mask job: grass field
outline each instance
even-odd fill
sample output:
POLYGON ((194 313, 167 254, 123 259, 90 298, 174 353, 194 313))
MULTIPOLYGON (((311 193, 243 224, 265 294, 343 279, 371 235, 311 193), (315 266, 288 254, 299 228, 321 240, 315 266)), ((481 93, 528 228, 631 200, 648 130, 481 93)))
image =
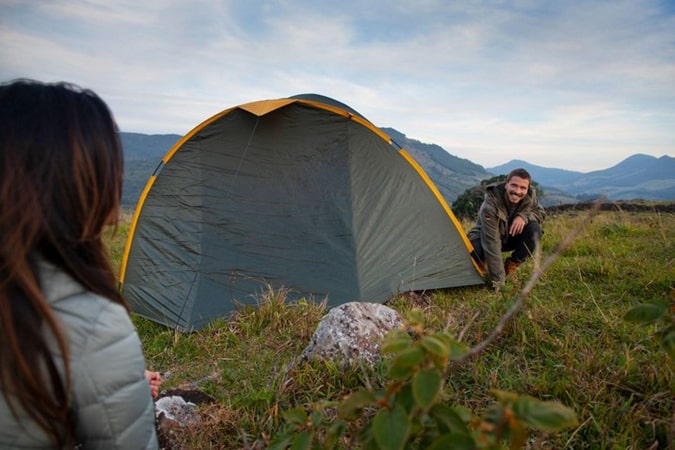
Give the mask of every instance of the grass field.
MULTIPOLYGON (((578 426, 559 433, 533 433, 527 447, 549 449, 669 449, 675 410, 674 362, 653 338, 657 326, 641 327, 622 319, 627 310, 640 302, 675 306, 675 213, 604 211, 594 217, 543 276, 525 300, 525 304, 493 345, 480 355, 451 373, 446 386, 449 403, 464 405, 479 415, 493 400, 488 391, 496 389, 528 394, 541 399, 556 399, 576 411, 578 426)), ((378 387, 385 383, 383 369, 344 371, 316 362, 288 374, 285 367, 304 349, 326 309, 322 304, 305 301, 286 303, 282 290, 260 294, 257 308, 243 308, 198 333, 181 334, 134 316, 144 347, 149 368, 166 373, 163 388, 198 388, 215 398, 217 402, 197 408, 203 420, 199 426, 184 429, 176 438, 176 448, 215 449, 263 448, 278 429, 280 412, 299 405, 334 401, 367 383, 378 387)), ((431 327, 450 329, 468 345, 476 345, 490 333, 514 301, 519 286, 516 282, 506 293, 495 293, 484 287, 459 288, 396 298, 387 305, 404 314, 414 307, 422 308, 431 327)), ((545 227, 542 256, 553 254, 555 246, 582 221, 586 213, 571 211, 550 217, 545 227)), ((130 217, 125 217, 116 234, 109 238, 113 263, 119 268, 130 217)), ((532 260, 520 268, 517 276, 523 284, 535 270, 532 260)))

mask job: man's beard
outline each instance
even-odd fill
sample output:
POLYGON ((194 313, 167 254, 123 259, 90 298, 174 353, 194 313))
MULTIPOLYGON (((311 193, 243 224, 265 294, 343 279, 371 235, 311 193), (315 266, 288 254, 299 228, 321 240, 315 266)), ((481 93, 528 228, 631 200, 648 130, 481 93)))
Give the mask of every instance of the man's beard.
POLYGON ((524 195, 520 195, 514 192, 511 192, 507 191, 507 199, 513 204, 519 203, 522 199, 523 199, 524 195))

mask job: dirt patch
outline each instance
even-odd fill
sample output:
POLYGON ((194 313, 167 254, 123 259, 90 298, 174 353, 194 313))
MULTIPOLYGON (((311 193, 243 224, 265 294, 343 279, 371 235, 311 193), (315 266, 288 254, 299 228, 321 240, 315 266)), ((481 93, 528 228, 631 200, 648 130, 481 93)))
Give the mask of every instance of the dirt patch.
POLYGON ((162 391, 158 398, 166 397, 171 396, 179 396, 183 398, 186 402, 191 403, 198 405, 206 403, 206 404, 215 402, 215 399, 207 394, 199 390, 195 389, 187 390, 189 389, 174 389, 162 391))
MULTIPOLYGON (((175 442, 176 440, 175 435, 181 432, 181 425, 171 420, 167 420, 164 416, 162 412, 156 421, 157 436, 160 450, 179 450, 175 442)), ((174 389, 170 390, 163 390, 158 397, 158 400, 165 397, 177 396, 182 398, 188 403, 195 405, 210 404, 215 402, 215 399, 207 394, 197 389, 174 389)))

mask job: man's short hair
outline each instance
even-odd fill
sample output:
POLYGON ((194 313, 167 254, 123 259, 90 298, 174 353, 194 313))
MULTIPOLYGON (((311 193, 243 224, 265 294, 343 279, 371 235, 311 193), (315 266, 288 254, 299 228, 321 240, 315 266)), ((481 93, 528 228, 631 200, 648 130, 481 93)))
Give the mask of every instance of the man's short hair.
POLYGON ((511 178, 515 176, 524 179, 528 180, 531 184, 532 179, 531 176, 527 170, 523 168, 517 168, 512 170, 511 170, 507 176, 506 182, 507 181, 508 182, 511 178))

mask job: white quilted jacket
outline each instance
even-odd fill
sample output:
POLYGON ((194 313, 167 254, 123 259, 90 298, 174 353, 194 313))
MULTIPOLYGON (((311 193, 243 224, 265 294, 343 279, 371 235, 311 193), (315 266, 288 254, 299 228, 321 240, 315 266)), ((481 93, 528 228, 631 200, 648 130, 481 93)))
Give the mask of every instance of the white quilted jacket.
MULTIPOLYGON (((72 394, 78 449, 158 449, 154 423, 154 407, 148 384, 144 376, 145 365, 139 338, 127 313, 123 307, 91 293, 65 273, 46 263, 42 263, 40 272, 42 285, 47 299, 67 333, 69 343, 72 380, 72 394)), ((18 422, 9 411, 4 396, 0 395, 0 449, 42 449, 51 448, 47 436, 24 414, 18 422)))

